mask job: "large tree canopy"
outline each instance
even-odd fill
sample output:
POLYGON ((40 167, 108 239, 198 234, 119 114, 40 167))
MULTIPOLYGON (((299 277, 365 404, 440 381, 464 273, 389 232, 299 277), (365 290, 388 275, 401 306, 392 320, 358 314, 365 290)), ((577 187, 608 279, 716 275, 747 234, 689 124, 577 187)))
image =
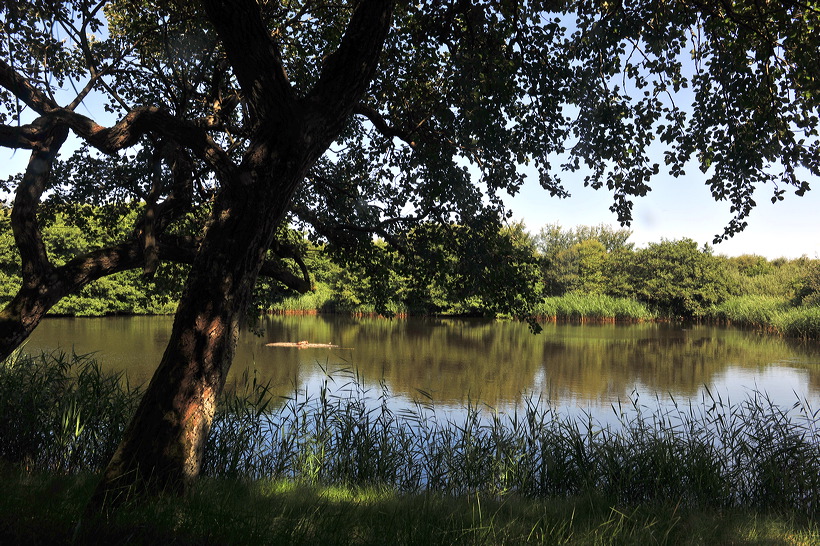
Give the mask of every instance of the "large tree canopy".
MULTIPOLYGON (((0 335, 7 350, 22 340, 58 299, 101 275, 140 266, 149 276, 163 259, 185 259, 193 264, 175 320, 171 341, 141 405, 98 490, 97 501, 129 492, 184 483, 197 475, 217 396, 231 362, 237 331, 266 256, 289 256, 275 236, 286 222, 303 227, 360 263, 380 264, 375 235, 402 252, 419 252, 406 238, 419 225, 442 241, 480 240, 479 234, 498 234, 505 212, 501 196, 516 192, 530 172, 553 197, 566 195, 560 175, 583 172, 586 184, 612 192, 614 213, 626 224, 631 218, 631 199, 649 192, 651 177, 663 168, 680 177, 693 160, 706 174, 714 198, 730 200, 734 214, 721 238, 742 229, 754 204, 754 189, 769 183, 776 201, 790 188, 801 196, 820 172, 817 132, 820 91, 820 4, 813 1, 590 0, 545 2, 434 0, 411 3, 384 0, 320 1, 214 0, 75 0, 2 3, 0 17, 0 146, 32 151, 27 170, 6 184, 15 195, 11 223, 22 261, 23 283, 17 296, 0 317, 0 335), (107 248, 92 249, 59 266, 52 263, 38 226, 37 211, 42 200, 98 203, 141 201, 144 210, 131 235, 107 248), (70 134, 81 144, 57 158, 70 134), (663 152, 664 166, 652 161, 663 152)), ((508 294, 496 299, 500 310, 526 315, 528 300, 508 294)), ((496 279, 508 273, 503 262, 485 260, 474 278, 496 279)), ((475 251, 466 243, 457 248, 466 257, 475 251)))

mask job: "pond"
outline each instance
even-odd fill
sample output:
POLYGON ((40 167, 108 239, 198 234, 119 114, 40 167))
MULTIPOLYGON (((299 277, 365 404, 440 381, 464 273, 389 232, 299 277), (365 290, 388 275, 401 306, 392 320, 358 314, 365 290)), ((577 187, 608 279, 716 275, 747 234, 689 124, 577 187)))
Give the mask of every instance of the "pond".
MULTIPOLYGON (((468 401, 504 410, 530 396, 540 397, 569 412, 586 411, 601 417, 612 413, 612 405, 636 399, 648 404, 700 400, 706 391, 736 401, 744 399, 753 388, 767 393, 777 404, 789 407, 803 397, 815 408, 820 400, 820 344, 783 339, 743 330, 696 325, 650 324, 610 325, 545 324, 543 333, 533 336, 524 323, 498 321, 420 318, 390 320, 323 315, 317 316, 269 316, 262 318, 256 332, 242 333, 228 383, 239 380, 244 372, 270 383, 273 393, 286 396, 298 389, 316 390, 326 378, 325 371, 352 370, 366 387, 379 388, 381 381, 400 402, 431 397, 438 408, 459 408, 468 401), (304 341, 338 345, 334 348, 269 347, 267 343, 304 341)), ((109 317, 105 318, 53 318, 45 319, 28 341, 25 350, 30 353, 58 348, 79 353, 94 352, 105 370, 126 371, 132 383, 149 380, 169 338, 173 317, 109 317)), ((346 382, 337 377, 329 386, 339 388, 346 382)))

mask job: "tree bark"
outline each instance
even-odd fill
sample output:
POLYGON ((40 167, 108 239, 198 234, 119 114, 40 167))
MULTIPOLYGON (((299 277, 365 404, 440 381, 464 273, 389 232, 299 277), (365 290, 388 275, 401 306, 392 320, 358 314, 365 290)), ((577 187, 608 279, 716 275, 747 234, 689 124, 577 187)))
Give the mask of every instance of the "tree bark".
POLYGON ((163 491, 181 492, 198 474, 202 463, 204 447, 213 417, 217 398, 222 389, 232 360, 241 322, 246 313, 256 279, 275 232, 284 217, 291 194, 304 175, 304 168, 298 168, 279 176, 278 190, 260 199, 260 192, 241 188, 237 191, 223 191, 215 207, 210 224, 194 263, 176 315, 170 341, 159 365, 133 418, 92 499, 91 507, 113 506, 130 496, 163 491))
POLYGON ((89 512, 110 508, 131 496, 164 491, 180 492, 198 476, 217 401, 233 358, 240 322, 244 316, 265 254, 310 166, 324 153, 341 130, 372 79, 392 17, 393 0, 363 0, 356 7, 337 51, 329 58, 314 89, 303 98, 296 97, 283 69, 278 46, 265 28, 255 0, 205 0, 205 8, 222 41, 243 92, 253 128, 251 143, 239 167, 219 169, 221 188, 174 320, 170 342, 139 406, 88 507, 89 512))

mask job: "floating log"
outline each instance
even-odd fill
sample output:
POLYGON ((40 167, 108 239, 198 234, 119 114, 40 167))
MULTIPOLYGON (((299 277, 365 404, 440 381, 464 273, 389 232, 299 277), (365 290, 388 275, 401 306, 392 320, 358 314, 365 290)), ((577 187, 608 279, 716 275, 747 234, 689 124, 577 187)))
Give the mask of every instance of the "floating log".
POLYGON ((286 347, 307 348, 340 348, 340 346, 338 345, 327 343, 313 343, 306 341, 292 342, 283 342, 267 343, 266 346, 275 347, 286 347))

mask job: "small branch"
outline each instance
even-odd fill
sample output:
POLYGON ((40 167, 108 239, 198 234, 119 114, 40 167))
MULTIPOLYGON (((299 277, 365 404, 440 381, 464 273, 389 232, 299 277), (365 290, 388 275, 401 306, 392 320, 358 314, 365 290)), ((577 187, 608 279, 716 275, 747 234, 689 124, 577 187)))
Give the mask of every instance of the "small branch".
MULTIPOLYGON (((199 243, 199 238, 166 235, 160 238, 159 251, 162 259, 179 263, 192 264, 196 256, 199 243)), ((272 261, 264 261, 261 267, 260 275, 271 278, 300 293, 305 293, 312 290, 312 285, 305 268, 305 278, 300 278, 272 261)))
POLYGON ((375 109, 367 105, 359 103, 354 108, 354 114, 360 115, 366 117, 380 133, 389 138, 398 138, 414 149, 416 148, 416 143, 411 137, 409 132, 403 130, 390 125, 387 122, 375 109))
POLYGON ((314 213, 303 207, 298 207, 298 210, 293 211, 299 218, 311 224, 316 231, 331 240, 342 241, 341 233, 346 232, 354 232, 359 233, 374 234, 379 236, 398 252, 402 255, 407 255, 405 246, 400 243, 394 236, 385 229, 389 224, 394 224, 401 221, 402 219, 391 218, 383 221, 376 225, 360 225, 338 222, 328 222, 321 219, 314 213))
MULTIPOLYGON (((99 150, 110 155, 134 145, 143 135, 155 133, 189 149, 221 175, 229 178, 233 176, 235 168, 227 153, 218 146, 207 132, 190 122, 180 119, 157 107, 146 106, 133 109, 121 120, 110 128, 103 127, 89 118, 75 112, 64 109, 54 109, 44 116, 46 122, 55 125, 67 125, 80 137, 99 150)), ((38 119, 35 123, 44 123, 38 119)))

